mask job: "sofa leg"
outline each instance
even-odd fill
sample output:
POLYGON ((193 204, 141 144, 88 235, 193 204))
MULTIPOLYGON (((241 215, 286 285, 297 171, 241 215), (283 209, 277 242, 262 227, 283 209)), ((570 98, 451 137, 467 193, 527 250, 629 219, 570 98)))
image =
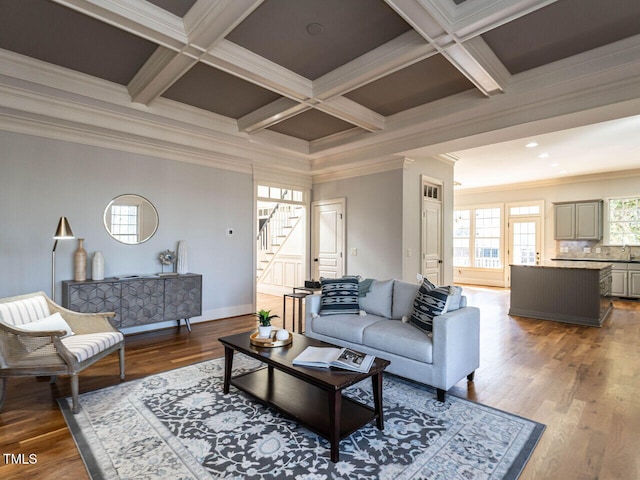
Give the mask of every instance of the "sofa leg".
POLYGON ((446 391, 442 389, 436 389, 437 391, 437 400, 440 402, 444 403, 446 391))
POLYGON ((467 377, 467 380, 471 382, 473 382, 474 381, 475 371, 471 372, 467 377))

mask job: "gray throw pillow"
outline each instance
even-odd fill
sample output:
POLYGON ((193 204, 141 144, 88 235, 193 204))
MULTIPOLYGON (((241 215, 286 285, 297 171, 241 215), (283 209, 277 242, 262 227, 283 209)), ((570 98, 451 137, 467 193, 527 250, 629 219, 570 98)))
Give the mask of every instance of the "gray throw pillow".
POLYGON ((433 330, 433 318, 446 312, 451 290, 449 286, 432 288, 433 284, 425 279, 418 292, 414 301, 414 309, 409 321, 413 325, 431 335, 433 330))

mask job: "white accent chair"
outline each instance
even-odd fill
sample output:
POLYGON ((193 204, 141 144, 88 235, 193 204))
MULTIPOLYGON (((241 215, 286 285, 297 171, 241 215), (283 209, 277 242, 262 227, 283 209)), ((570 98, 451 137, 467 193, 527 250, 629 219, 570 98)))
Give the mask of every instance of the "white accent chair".
POLYGON ((116 314, 112 312, 90 314, 79 313, 66 309, 56 304, 42 292, 0 299, 0 410, 4 403, 7 387, 7 378, 11 376, 50 376, 53 384, 57 375, 71 375, 72 412, 77 413, 80 407, 78 397, 78 374, 87 367, 109 354, 119 349, 120 378, 125 379, 124 335, 110 324, 109 319, 116 314))

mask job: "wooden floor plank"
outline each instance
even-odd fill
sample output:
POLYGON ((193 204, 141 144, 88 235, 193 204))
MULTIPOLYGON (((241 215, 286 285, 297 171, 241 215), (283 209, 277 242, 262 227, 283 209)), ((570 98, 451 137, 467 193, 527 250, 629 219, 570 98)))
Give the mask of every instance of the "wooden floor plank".
MULTIPOLYGON (((507 290, 464 286, 470 304, 481 308, 481 365, 472 384, 462 381, 452 388, 450 393, 536 420, 547 425, 547 429, 522 475, 521 480, 546 479, 578 480, 587 479, 640 479, 640 302, 616 301, 614 311, 602 328, 584 327, 508 316, 509 294, 507 290)), ((0 452, 14 456, 36 454, 37 464, 14 464, 0 457, 0 479, 88 479, 86 471, 56 403, 57 397, 70 395, 69 378, 60 377, 54 386, 45 379, 10 378, 5 407, 0 414, 0 452)), ((245 316, 195 324, 191 333, 184 327, 128 336, 126 340, 127 381, 224 355, 218 337, 256 328, 255 317, 245 316)), ((82 373, 80 380, 81 393, 120 383, 117 355, 112 355, 82 373)), ((282 316, 282 297, 258 296, 258 308, 272 309, 272 313, 282 316)), ((277 318, 273 324, 281 326, 282 318, 277 318)))

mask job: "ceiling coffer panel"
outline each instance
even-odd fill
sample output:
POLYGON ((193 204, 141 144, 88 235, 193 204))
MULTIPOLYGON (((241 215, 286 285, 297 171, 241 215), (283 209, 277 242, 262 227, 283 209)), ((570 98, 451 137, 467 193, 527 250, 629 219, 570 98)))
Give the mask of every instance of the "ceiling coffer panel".
POLYGON ((126 85, 155 50, 157 45, 144 39, 47 0, 32 0, 24 1, 2 0, 0 4, 0 48, 18 53, 119 84, 126 85))
POLYGON ((237 119, 282 97, 275 93, 222 71, 206 65, 198 63, 185 74, 164 93, 163 97, 229 117, 237 119))
POLYGON ((289 119, 282 121, 268 128, 270 130, 308 141, 312 141, 334 134, 346 131, 355 128, 352 124, 339 119, 314 109, 310 109, 289 119))
POLYGON ((512 75, 519 73, 609 44, 625 38, 640 34, 640 0, 588 0, 561 0, 483 34, 482 37, 512 75))
POLYGON ((313 80, 345 64, 408 31, 411 27, 382 0, 266 0, 228 35, 227 39, 304 77, 313 80))
POLYGON ((345 95, 348 98, 382 115, 387 116, 474 88, 470 81, 440 55, 435 55, 366 85, 345 95))
POLYGON ((196 0, 147 0, 148 2, 153 4, 181 18, 185 16, 190 9, 196 2, 196 0))

